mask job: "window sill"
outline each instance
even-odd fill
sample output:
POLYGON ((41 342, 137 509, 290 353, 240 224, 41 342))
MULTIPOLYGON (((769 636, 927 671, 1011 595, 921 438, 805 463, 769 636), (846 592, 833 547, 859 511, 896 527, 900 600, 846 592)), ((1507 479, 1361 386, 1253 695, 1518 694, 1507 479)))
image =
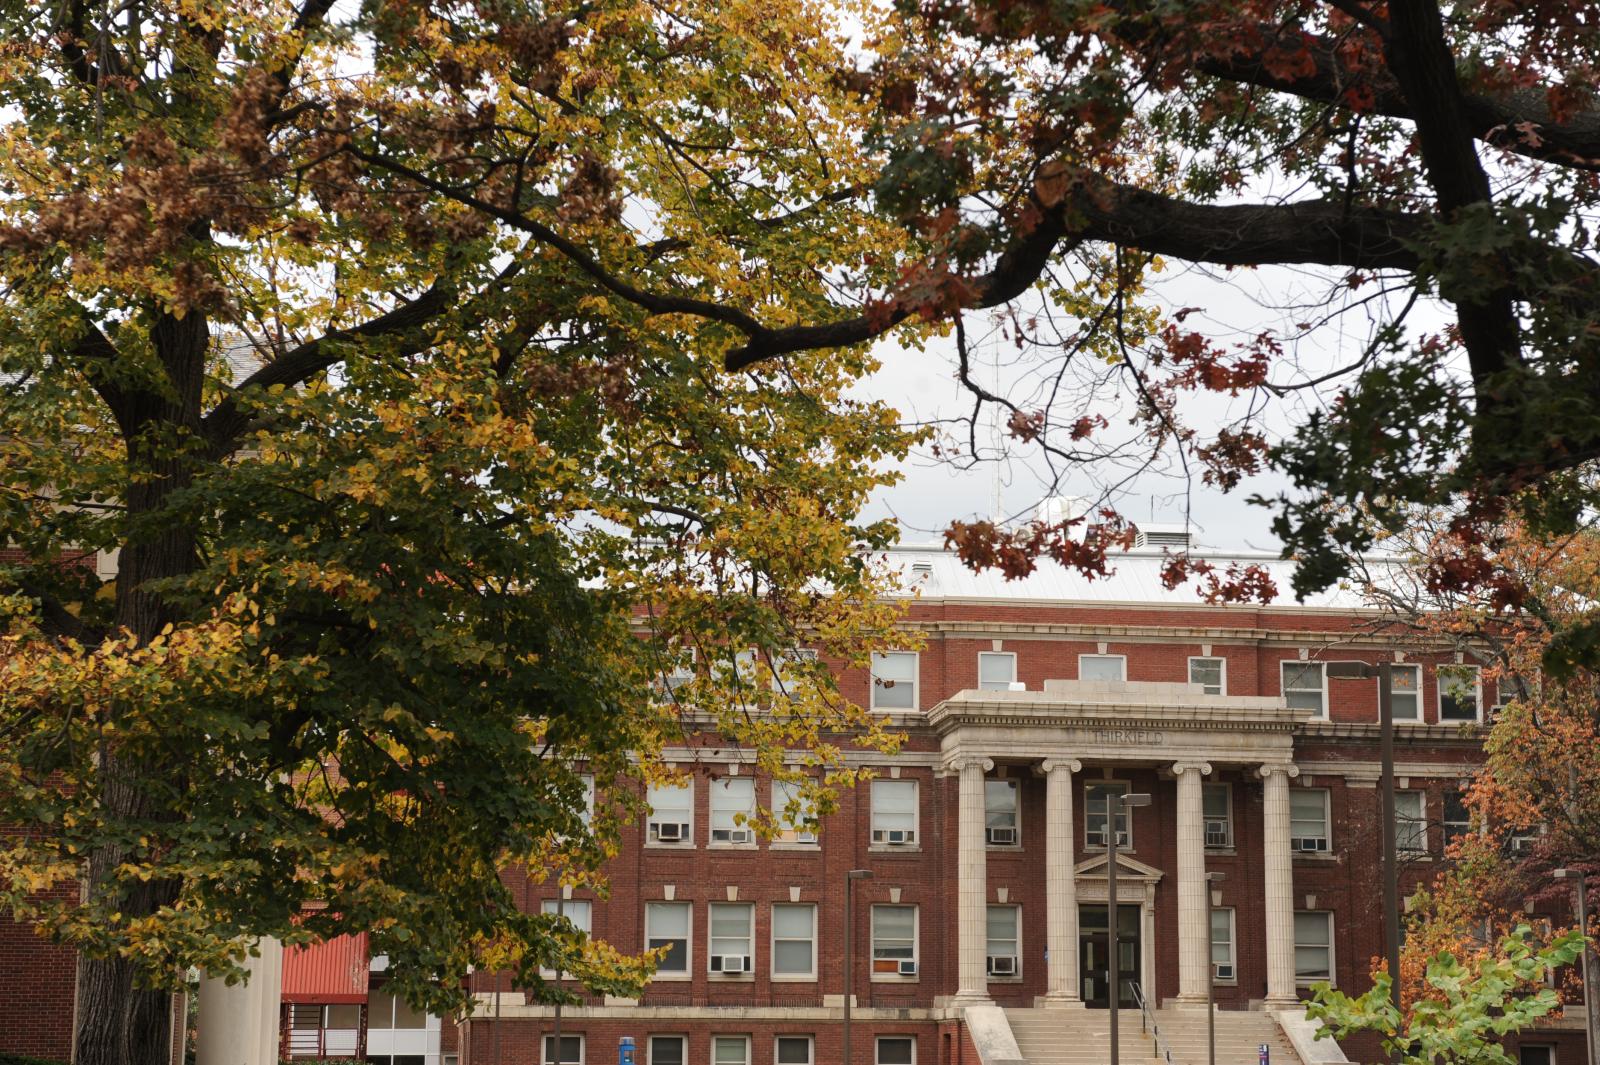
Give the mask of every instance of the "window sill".
POLYGON ((709 982, 715 984, 735 984, 750 983, 754 981, 754 973, 734 974, 727 974, 709 971, 706 975, 709 982))
POLYGON ((916 855, 922 853, 921 846, 905 845, 896 846, 886 845, 871 845, 868 850, 868 854, 881 855, 916 855))
POLYGON ((1317 852, 1296 852, 1292 856, 1297 862, 1302 860, 1315 863, 1338 862, 1338 857, 1333 851, 1319 851, 1317 852))
POLYGON ((876 983, 899 984, 915 984, 919 982, 920 976, 903 976, 896 974, 883 974, 873 973, 870 982, 876 983))
POLYGON ((691 841, 686 842, 671 842, 667 843, 653 842, 647 842, 643 844, 643 849, 650 850, 673 851, 692 851, 696 849, 696 845, 691 841))
POLYGON ((716 851, 748 851, 753 852, 758 849, 756 843, 741 843, 711 842, 707 844, 707 850, 716 851))
POLYGON ((664 982, 668 983, 679 982, 688 982, 692 980, 692 975, 688 973, 664 973, 657 971, 651 978, 651 982, 664 982))
POLYGON ((769 850, 802 853, 820 853, 821 849, 820 844, 816 842, 810 843, 787 841, 774 841, 769 846, 769 850))
POLYGON ((991 975, 987 975, 987 983, 994 985, 1016 985, 1021 984, 1025 981, 1020 973, 1019 975, 1010 977, 1002 977, 991 975))
POLYGON ((1225 847, 1205 847, 1205 854, 1209 857, 1232 857, 1237 855, 1236 846, 1230 845, 1225 847))
POLYGON ((1015 855, 1023 853, 1024 849, 1022 844, 1015 844, 1013 845, 986 845, 986 853, 1003 854, 1011 854, 1015 855))
POLYGON ((794 984, 814 984, 818 982, 818 976, 814 974, 808 975, 780 974, 773 974, 770 979, 773 983, 794 984))

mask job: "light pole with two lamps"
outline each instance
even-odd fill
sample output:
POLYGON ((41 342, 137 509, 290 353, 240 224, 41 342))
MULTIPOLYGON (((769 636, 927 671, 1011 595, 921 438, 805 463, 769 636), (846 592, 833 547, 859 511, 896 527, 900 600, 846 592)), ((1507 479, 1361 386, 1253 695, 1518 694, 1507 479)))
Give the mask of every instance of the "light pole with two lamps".
POLYGON ((1594 1037, 1593 1011, 1600 1009, 1590 970, 1586 873, 1582 870, 1569 867, 1554 869, 1552 874, 1556 879, 1574 879, 1577 899, 1576 904, 1579 929, 1584 936, 1579 961, 1585 1005, 1585 1028, 1586 1060, 1589 1065, 1597 1065, 1594 1037))
MULTIPOLYGON (((1216 969, 1216 962, 1213 956, 1208 958, 1207 1001, 1208 1065, 1216 1065, 1215 1020, 1215 1008, 1214 993, 1216 969)), ((1226 878, 1223 872, 1207 872, 1205 878, 1207 885, 1206 897, 1207 913, 1208 952, 1215 954, 1212 945, 1214 934, 1214 919, 1217 889, 1212 885, 1218 885, 1226 878)))
POLYGON ((846 874, 845 896, 843 977, 844 985, 842 1023, 842 1065, 852 1065, 851 1044, 851 1016, 853 992, 853 950, 854 930, 853 891, 856 881, 872 879, 873 871, 866 869, 851 869, 846 874))
POLYGON ((1147 793, 1120 794, 1109 790, 1106 794, 1107 814, 1107 904, 1109 939, 1110 1047, 1110 1065, 1119 1065, 1118 1022, 1120 1007, 1120 967, 1119 912, 1117 893, 1117 826, 1126 809, 1151 805, 1151 796, 1147 793))

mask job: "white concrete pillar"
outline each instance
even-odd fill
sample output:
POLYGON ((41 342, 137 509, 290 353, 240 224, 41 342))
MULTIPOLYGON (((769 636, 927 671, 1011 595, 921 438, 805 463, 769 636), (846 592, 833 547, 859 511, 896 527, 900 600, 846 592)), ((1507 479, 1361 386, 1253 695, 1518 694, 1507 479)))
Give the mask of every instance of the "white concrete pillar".
POLYGON ((1180 762, 1171 766, 1177 785, 1177 881, 1179 972, 1179 1001, 1202 1006, 1207 1000, 1207 983, 1210 947, 1210 931, 1207 924, 1202 781, 1212 768, 1205 762, 1180 762))
POLYGON ((1073 774, 1081 769, 1081 761, 1055 759, 1043 762, 1039 768, 1046 778, 1046 822, 1044 827, 1046 871, 1046 908, 1048 967, 1046 1003, 1052 1005, 1081 1005, 1079 978, 1078 908, 1076 894, 1074 840, 1075 836, 1073 774))
POLYGON ((958 987, 953 1001, 958 1005, 989 1002, 986 967, 987 928, 986 841, 984 776, 994 766, 991 759, 968 756, 954 763, 959 775, 958 829, 958 987))
POLYGON ((1264 782, 1263 852, 1264 856, 1265 910, 1264 928, 1267 952, 1267 1004, 1286 1005, 1297 1002, 1294 950, 1294 918, 1289 781, 1299 773, 1298 767, 1287 764, 1268 764, 1258 770, 1264 782))
POLYGON ((275 1065, 278 1060, 278 1017, 281 994, 282 948, 278 940, 266 939, 258 944, 259 956, 247 958, 243 966, 249 974, 248 981, 228 985, 220 977, 203 976, 199 987, 196 1065, 275 1065), (270 1043, 265 1034, 270 1030, 270 1043))

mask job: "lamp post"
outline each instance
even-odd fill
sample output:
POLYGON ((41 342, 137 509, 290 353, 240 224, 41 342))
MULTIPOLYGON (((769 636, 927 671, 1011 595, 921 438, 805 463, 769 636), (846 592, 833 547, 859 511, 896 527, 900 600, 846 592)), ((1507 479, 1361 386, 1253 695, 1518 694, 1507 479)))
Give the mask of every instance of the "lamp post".
MULTIPOLYGON (((1216 1065, 1214 992, 1216 965, 1214 957, 1209 958, 1207 985, 1207 1007, 1208 1065, 1216 1065)), ((1208 872, 1205 877, 1207 883, 1206 898, 1208 945, 1208 954, 1211 950, 1212 938, 1214 934, 1214 911, 1215 901, 1213 885, 1221 883, 1226 878, 1223 872, 1208 872)))
POLYGON ((1586 1059, 1589 1065, 1597 1065, 1594 1038, 1594 1012, 1600 1005, 1596 1000, 1595 989, 1591 978, 1588 933, 1587 888, 1585 871, 1564 866, 1554 870, 1552 875, 1558 879, 1574 879, 1577 895, 1576 909, 1580 931, 1584 937, 1579 960, 1585 1004, 1585 1025, 1586 1059))
POLYGON ((1387 965, 1391 978, 1391 1002, 1398 1016, 1401 1010, 1399 909, 1395 830, 1394 733, 1392 699, 1392 665, 1386 662, 1373 665, 1362 662, 1333 662, 1326 665, 1329 679, 1379 679, 1379 697, 1381 778, 1380 783, 1384 921, 1387 965))
POLYGON ((842 1051, 841 1060, 844 1065, 852 1065, 851 1046, 851 1015, 853 991, 853 943, 854 935, 853 890, 856 881, 872 879, 873 871, 865 869, 851 869, 846 874, 845 916, 843 973, 844 985, 842 1023, 842 1051))
POLYGON ((1120 1008, 1120 966, 1119 913, 1117 894, 1117 824, 1126 809, 1151 805, 1150 793, 1134 793, 1123 795, 1108 790, 1106 796, 1107 814, 1107 903, 1109 942, 1108 972, 1110 1001, 1110 1065, 1119 1065, 1119 1042, 1118 1023, 1120 1008))

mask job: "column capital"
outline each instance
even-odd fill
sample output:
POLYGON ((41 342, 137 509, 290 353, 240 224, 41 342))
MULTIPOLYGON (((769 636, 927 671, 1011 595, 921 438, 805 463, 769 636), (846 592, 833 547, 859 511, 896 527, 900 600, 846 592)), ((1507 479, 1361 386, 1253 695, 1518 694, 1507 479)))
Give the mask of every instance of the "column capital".
POLYGON ((943 767, 947 772, 960 773, 975 768, 984 773, 988 773, 994 769, 995 763, 991 758, 979 755, 957 755, 946 760, 943 767))
POLYGON ((1268 763, 1260 766, 1255 773, 1264 780, 1276 774, 1283 774, 1286 779, 1292 779, 1299 776, 1300 772, 1299 767, 1290 763, 1268 763))
POLYGON ((1058 769, 1063 769, 1070 774, 1076 773, 1082 770, 1082 763, 1079 759, 1065 758, 1050 758, 1037 763, 1035 767, 1036 771, 1043 775, 1048 775, 1058 769))
POLYGON ((1209 776, 1213 770, 1209 762, 1199 761, 1180 761, 1172 764, 1170 769, 1174 777, 1180 777, 1191 772, 1195 772, 1202 776, 1209 776))

